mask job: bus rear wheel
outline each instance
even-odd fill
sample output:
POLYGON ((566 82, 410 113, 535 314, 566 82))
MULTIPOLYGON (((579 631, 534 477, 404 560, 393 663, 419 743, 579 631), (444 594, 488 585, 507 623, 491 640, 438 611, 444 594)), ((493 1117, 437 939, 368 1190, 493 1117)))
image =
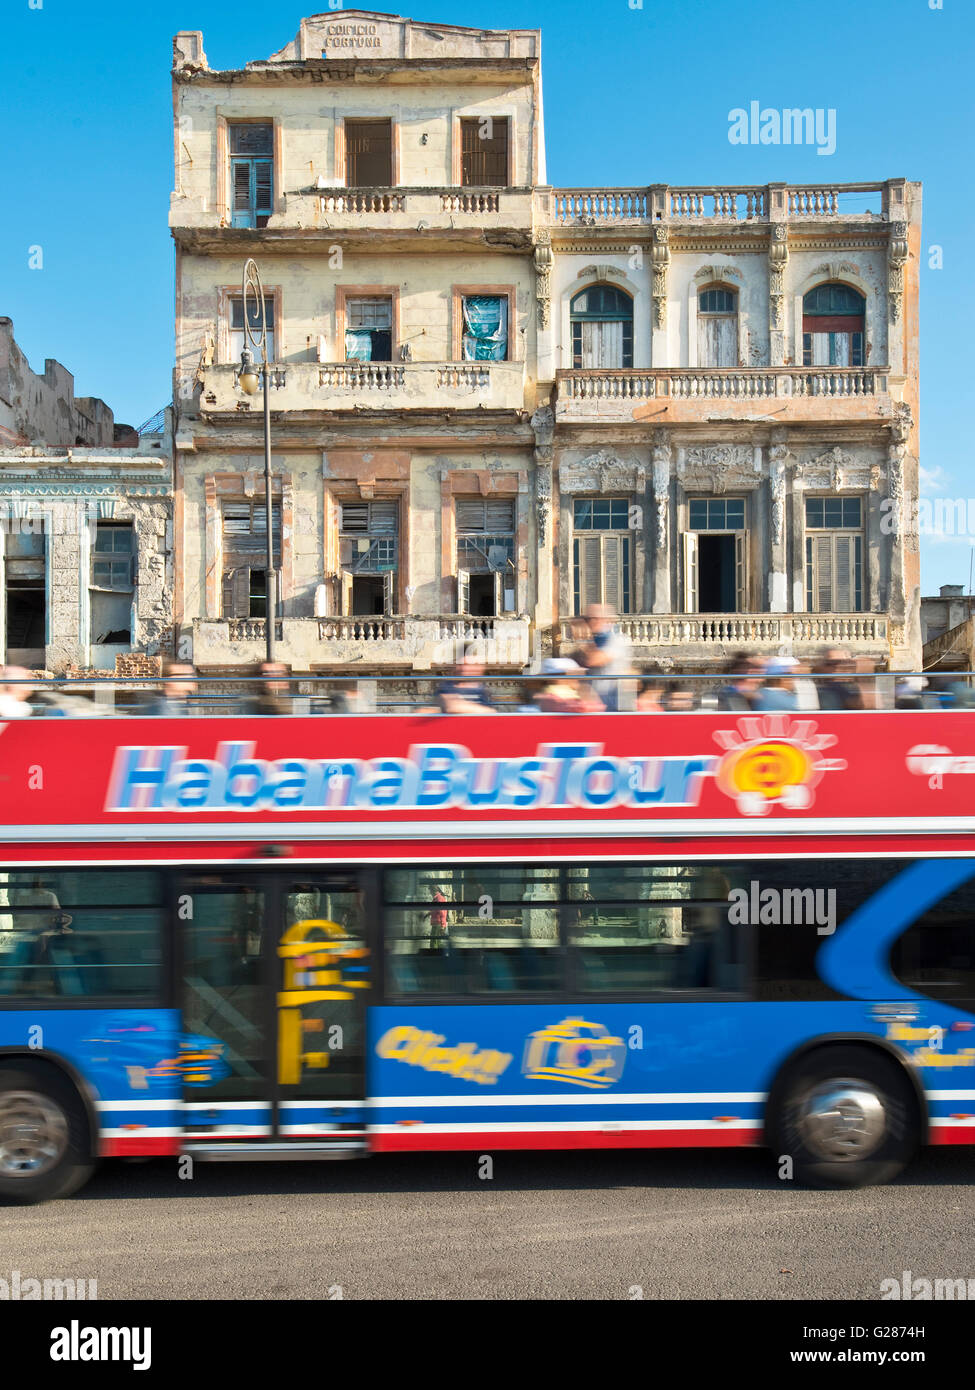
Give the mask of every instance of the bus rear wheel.
POLYGON ((93 1170, 87 1117, 81 1099, 68 1081, 50 1067, 4 1065, 0 1067, 0 1201, 13 1204, 31 1204, 69 1195, 85 1182, 93 1170))
POLYGON ((919 1146, 920 1117, 917 1100, 908 1078, 896 1062, 875 1049, 839 1045, 819 1048, 798 1059, 777 1082, 769 1098, 768 1141, 778 1158, 792 1158, 792 1176, 808 1186, 861 1186, 889 1181, 903 1169, 919 1146))

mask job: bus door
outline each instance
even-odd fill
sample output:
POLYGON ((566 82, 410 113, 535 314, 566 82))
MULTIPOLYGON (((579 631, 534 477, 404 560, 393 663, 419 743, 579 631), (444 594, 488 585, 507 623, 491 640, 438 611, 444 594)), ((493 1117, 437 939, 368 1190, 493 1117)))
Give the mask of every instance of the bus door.
POLYGON ((365 1138, 365 1060, 366 1008, 371 977, 365 891, 356 875, 298 871, 279 876, 275 979, 276 1035, 276 1133, 285 1140, 334 1138, 341 1140, 365 1138))
POLYGON ((364 1128, 365 1015, 370 974, 364 896, 355 874, 270 870, 259 872, 218 871, 189 875, 178 881, 175 911, 179 932, 180 986, 184 1039, 184 1122, 188 1138, 211 1146, 275 1145, 359 1139, 364 1128))

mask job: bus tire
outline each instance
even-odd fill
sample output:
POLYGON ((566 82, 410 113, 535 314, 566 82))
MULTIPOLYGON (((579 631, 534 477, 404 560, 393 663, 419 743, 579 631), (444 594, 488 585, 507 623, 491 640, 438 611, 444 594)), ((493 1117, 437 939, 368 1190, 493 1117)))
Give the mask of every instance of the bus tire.
POLYGON ((94 1169, 88 1119, 83 1102, 71 1082, 53 1067, 18 1063, 0 1065, 0 1203, 27 1205, 70 1195, 86 1181, 94 1169))
POLYGON ((848 1043, 817 1048, 798 1058, 775 1083, 769 1098, 766 1138, 778 1160, 792 1159, 791 1176, 802 1184, 814 1187, 840 1186, 856 1187, 890 1181, 906 1166, 919 1145, 921 1122, 917 1097, 903 1068, 880 1050, 848 1043))

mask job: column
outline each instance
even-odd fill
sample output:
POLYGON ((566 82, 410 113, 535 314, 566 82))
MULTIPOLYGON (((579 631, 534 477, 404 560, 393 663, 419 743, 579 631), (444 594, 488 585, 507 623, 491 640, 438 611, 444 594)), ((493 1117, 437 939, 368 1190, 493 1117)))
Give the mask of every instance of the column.
POLYGON ((673 611, 671 584, 671 488, 673 455, 668 431, 662 428, 655 431, 652 453, 652 484, 654 515, 653 582, 653 596, 652 611, 656 614, 667 614, 673 611))

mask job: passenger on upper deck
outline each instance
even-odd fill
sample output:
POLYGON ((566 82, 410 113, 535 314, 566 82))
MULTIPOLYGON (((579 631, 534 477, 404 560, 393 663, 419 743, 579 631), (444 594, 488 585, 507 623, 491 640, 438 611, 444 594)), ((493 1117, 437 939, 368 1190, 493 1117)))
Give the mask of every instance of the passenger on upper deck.
POLYGON ((164 717, 184 717, 195 713, 192 703, 192 697, 196 695, 198 688, 195 669, 191 663, 171 661, 164 664, 162 693, 158 695, 149 703, 146 712, 149 716, 164 717))

